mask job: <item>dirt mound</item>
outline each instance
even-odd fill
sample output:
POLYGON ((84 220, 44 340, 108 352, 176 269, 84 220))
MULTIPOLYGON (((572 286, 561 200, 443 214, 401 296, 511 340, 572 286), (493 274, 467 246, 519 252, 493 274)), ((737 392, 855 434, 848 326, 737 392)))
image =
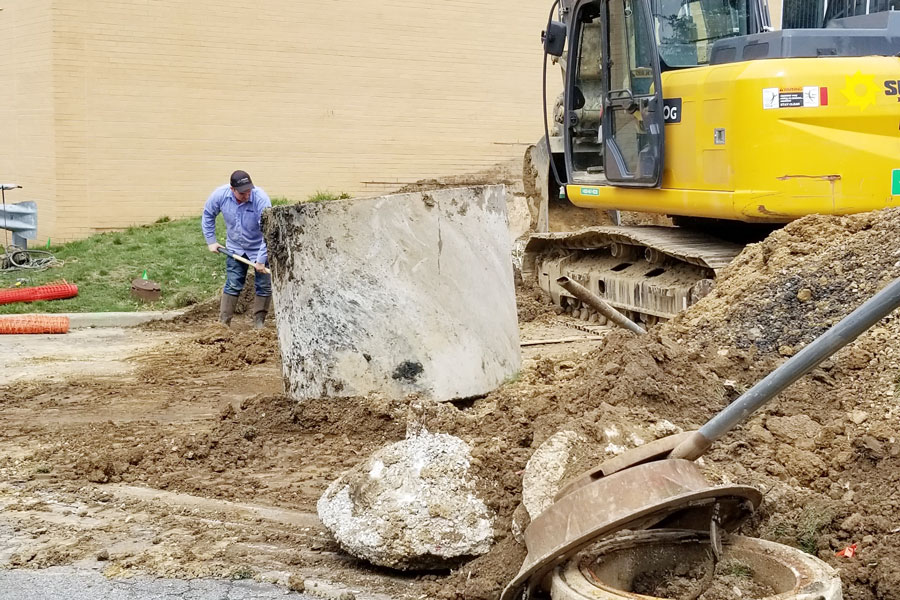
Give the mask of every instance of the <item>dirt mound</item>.
MULTIPOLYGON (((282 449, 300 450, 287 439, 296 436, 307 453, 319 445, 318 452, 325 449, 325 435, 297 425, 292 417, 293 403, 283 396, 260 396, 243 401, 238 407, 228 404, 218 416, 218 422, 209 429, 193 433, 172 434, 163 430, 151 439, 144 439, 139 446, 101 453, 91 452, 75 453, 78 458, 72 466, 74 476, 98 483, 115 482, 140 483, 163 489, 230 497, 258 497, 254 489, 260 485, 250 474, 264 472, 278 461, 287 458, 282 449)), ((316 459, 316 469, 326 472, 347 465, 347 456, 335 446, 333 454, 322 452, 316 459)), ((311 500, 305 489, 298 494, 280 492, 278 498, 280 504, 311 500)), ((344 440, 339 438, 337 446, 344 446, 344 440)))
MULTIPOLYGON (((152 330, 177 330, 186 325, 201 323, 214 323, 218 321, 219 315, 221 293, 217 293, 215 296, 204 301, 191 305, 185 312, 174 319, 167 321, 155 321, 148 323, 142 327, 152 330)), ((235 308, 235 315, 240 315, 250 312, 255 294, 255 273, 254 269, 248 269, 248 275, 235 308)), ((272 312, 268 317, 272 319, 272 312)))
POLYGON ((555 316, 554 307, 550 302, 549 298, 536 284, 529 282, 524 282, 520 279, 516 280, 516 298, 518 319, 519 323, 548 320, 555 316))
POLYGON ((170 379, 170 373, 175 370, 183 375, 198 375, 212 371, 239 370, 254 365, 280 361, 276 330, 272 327, 259 330, 247 329, 227 328, 215 322, 197 329, 195 334, 189 340, 167 344, 165 350, 144 358, 138 377, 143 383, 150 384, 170 379))
POLYGON ((213 366, 232 370, 267 362, 280 360, 276 331, 273 327, 260 330, 236 330, 222 327, 218 324, 208 326, 200 335, 195 338, 195 343, 205 348, 205 352, 198 359, 201 364, 207 367, 213 366))
POLYGON ((470 173, 436 178, 422 179, 412 184, 408 184, 398 189, 393 193, 402 193, 417 192, 455 187, 461 187, 477 185, 490 185, 505 184, 511 193, 520 195, 524 193, 522 178, 522 159, 512 159, 489 167, 483 170, 470 173))
POLYGON ((693 309, 675 320, 668 328, 674 334, 685 334, 700 340, 741 348, 755 347, 760 352, 779 352, 788 356, 810 342, 900 274, 900 251, 889 240, 900 239, 900 210, 892 210, 841 217, 811 216, 792 223, 742 252, 717 282, 716 290, 693 309), (706 331, 701 337, 691 332, 706 331))
POLYGON ((191 306, 181 315, 170 321, 153 321, 144 326, 151 329, 167 329, 178 328, 185 324, 189 324, 201 322, 214 322, 218 320, 219 315, 220 299, 218 295, 217 296, 191 306))

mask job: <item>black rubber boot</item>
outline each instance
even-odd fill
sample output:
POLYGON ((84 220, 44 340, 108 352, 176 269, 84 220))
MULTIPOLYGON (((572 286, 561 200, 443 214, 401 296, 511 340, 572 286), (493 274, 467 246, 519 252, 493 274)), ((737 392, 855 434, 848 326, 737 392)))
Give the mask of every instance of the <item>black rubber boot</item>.
POLYGON ((271 304, 271 297, 255 296, 253 305, 254 325, 254 329, 263 329, 265 325, 265 320, 271 304))
POLYGON ((221 298, 220 307, 220 322, 229 327, 233 316, 238 299, 238 297, 223 293, 221 298))

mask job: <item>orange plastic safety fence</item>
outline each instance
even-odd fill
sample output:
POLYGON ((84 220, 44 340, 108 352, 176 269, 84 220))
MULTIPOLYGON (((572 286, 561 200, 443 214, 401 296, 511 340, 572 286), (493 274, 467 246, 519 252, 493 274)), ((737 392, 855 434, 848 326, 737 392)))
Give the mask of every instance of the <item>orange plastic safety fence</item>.
POLYGON ((50 300, 70 298, 78 295, 78 289, 77 285, 65 283, 58 283, 33 287, 0 289, 0 305, 18 302, 28 302, 42 300, 50 300))
POLYGON ((64 316, 28 315, 30 316, 8 316, 0 317, 0 334, 58 334, 67 333, 69 329, 69 318, 64 316))

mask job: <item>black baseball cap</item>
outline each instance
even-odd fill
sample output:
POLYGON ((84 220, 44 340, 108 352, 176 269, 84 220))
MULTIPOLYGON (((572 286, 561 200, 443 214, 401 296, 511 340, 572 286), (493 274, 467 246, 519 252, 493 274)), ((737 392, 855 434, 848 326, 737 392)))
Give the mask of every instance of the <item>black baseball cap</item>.
POLYGON ((248 173, 242 170, 236 170, 231 174, 230 183, 231 187, 235 189, 238 192, 242 193, 255 188, 248 173))

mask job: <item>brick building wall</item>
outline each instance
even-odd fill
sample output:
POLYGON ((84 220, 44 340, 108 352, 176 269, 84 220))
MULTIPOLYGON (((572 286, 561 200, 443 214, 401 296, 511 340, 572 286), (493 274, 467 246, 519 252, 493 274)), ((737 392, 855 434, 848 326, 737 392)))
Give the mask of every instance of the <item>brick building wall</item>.
MULTIPOLYGON (((51 0, 30 0, 12 8, 6 3, 0 3, 0 68, 0 183, 15 183, 28 186, 27 195, 21 190, 6 192, 7 203, 41 198, 41 217, 48 224, 56 221, 56 169, 52 66, 53 62, 51 0)), ((11 243, 11 234, 4 230, 0 232, 0 244, 11 243)), ((46 227, 43 231, 50 232, 52 228, 46 227)))
POLYGON ((332 1, 240 0, 3 0, 0 4, 0 113, 5 132, 0 137, 0 181, 15 181, 25 188, 7 195, 7 201, 38 200, 40 239, 67 240, 157 219, 199 214, 206 195, 236 168, 245 168, 270 195, 300 199, 318 190, 343 191, 358 195, 377 194, 413 180, 474 171, 518 155, 541 135, 539 34, 550 6, 545 0, 487 2, 460 0, 427 3, 404 0, 332 1))

